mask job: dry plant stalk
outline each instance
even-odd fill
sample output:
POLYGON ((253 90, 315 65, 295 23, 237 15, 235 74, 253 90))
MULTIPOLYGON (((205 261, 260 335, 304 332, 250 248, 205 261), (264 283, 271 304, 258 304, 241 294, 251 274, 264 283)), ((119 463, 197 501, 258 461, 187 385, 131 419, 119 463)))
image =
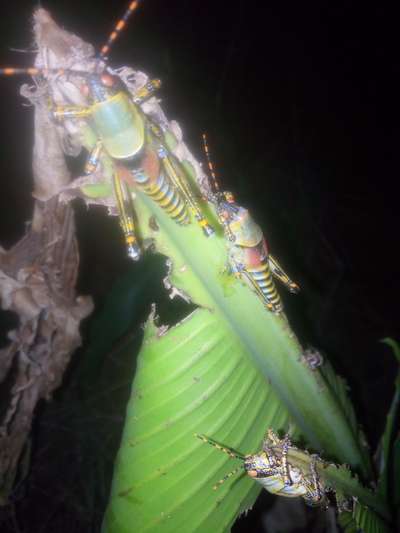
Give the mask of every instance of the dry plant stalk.
MULTIPOLYGON (((106 206, 110 215, 117 215, 114 196, 89 198, 82 193, 82 187, 110 180, 103 173, 101 167, 92 174, 72 179, 65 162, 65 154, 77 156, 85 144, 85 121, 65 119, 59 124, 50 119, 49 99, 56 105, 88 105, 78 87, 65 76, 59 76, 52 70, 51 74, 35 78, 35 86, 22 85, 21 94, 31 102, 35 111, 33 166, 33 196, 35 200, 32 222, 26 234, 12 249, 5 251, 0 248, 0 298, 2 308, 16 312, 19 318, 19 328, 9 333, 11 343, 1 352, 0 382, 8 394, 8 405, 0 419, 0 501, 6 502, 15 479, 19 460, 31 428, 35 407, 41 398, 49 399, 53 391, 58 387, 73 352, 81 343, 79 331, 80 322, 93 310, 91 298, 77 296, 75 289, 79 261, 72 210, 68 202, 78 197, 83 199, 87 205, 94 204, 106 206)), ((39 8, 34 13, 34 38, 38 51, 35 61, 35 67, 46 69, 59 69, 79 71, 88 73, 97 71, 104 64, 95 57, 94 47, 79 37, 60 28, 45 9, 39 8)), ((151 97, 140 105, 144 112, 173 133, 177 143, 173 151, 178 160, 190 161, 200 188, 206 197, 209 192, 209 184, 203 169, 193 157, 184 142, 181 129, 177 122, 167 120, 156 97, 151 97)), ((114 73, 119 76, 130 93, 135 94, 150 80, 146 74, 128 67, 122 67, 114 73)))
MULTIPOLYGON (((8 252, 0 248, 0 295, 2 308, 17 313, 19 321, 18 327, 9 334, 10 344, 0 352, 0 380, 7 400, 0 421, 0 503, 6 503, 17 474, 19 460, 27 442, 36 406, 41 399, 50 399, 53 392, 60 384, 65 370, 75 349, 81 344, 79 329, 81 321, 91 312, 93 305, 89 297, 77 296, 75 288, 79 264, 73 212, 71 206, 60 202, 58 192, 72 180, 65 162, 66 139, 60 128, 51 121, 49 116, 47 87, 42 83, 33 88, 23 87, 20 93, 30 99, 34 106, 35 117, 33 163, 34 189, 34 205, 32 221, 24 236, 8 252)), ((34 37, 38 50, 35 66, 64 67, 93 55, 92 47, 73 35, 59 28, 44 9, 37 9, 34 14, 34 37)), ((69 151, 78 151, 80 147, 72 146, 69 151)))

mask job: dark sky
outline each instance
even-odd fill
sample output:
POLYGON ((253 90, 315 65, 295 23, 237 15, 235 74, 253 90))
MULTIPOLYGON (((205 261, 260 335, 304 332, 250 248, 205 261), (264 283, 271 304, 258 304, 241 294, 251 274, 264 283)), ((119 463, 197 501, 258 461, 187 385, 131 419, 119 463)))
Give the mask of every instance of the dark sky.
MULTIPOLYGON (((394 7, 358 2, 257 2, 161 1, 145 0, 109 57, 112 65, 130 64, 163 79, 162 102, 169 118, 177 118, 195 155, 202 158, 200 135, 207 130, 213 157, 224 187, 233 189, 242 203, 251 208, 265 231, 272 248, 304 288, 303 295, 295 302, 292 320, 307 341, 337 355, 339 369, 352 372, 354 352, 360 351, 372 366, 372 375, 380 374, 380 361, 391 358, 377 343, 379 338, 399 333, 397 308, 400 294, 397 261, 398 198, 399 74, 397 19, 394 7)), ((19 235, 30 215, 30 162, 32 113, 16 93, 17 81, 3 79, 0 87, 3 137, 1 162, 3 179, 1 240, 7 246, 19 235)), ((43 2, 59 23, 100 47, 125 5, 125 1, 99 2, 43 2)), ((0 60, 2 64, 29 65, 31 54, 12 52, 10 48, 29 49, 31 37, 29 16, 35 3, 21 1, 2 7, 0 60)))
MULTIPOLYGON (((383 427, 383 417, 391 396, 394 367, 389 350, 377 342, 384 336, 400 337, 398 304, 400 299, 398 240, 400 108, 398 14, 394 2, 271 2, 188 0, 146 0, 109 56, 112 66, 129 64, 163 80, 162 105, 169 118, 177 119, 195 156, 202 157, 201 133, 207 130, 213 158, 224 187, 234 190, 240 202, 250 208, 265 232, 272 249, 303 288, 302 296, 285 300, 291 322, 303 341, 323 349, 350 383, 360 417, 374 443, 383 427)), ((23 223, 30 218, 30 154, 32 138, 32 110, 22 107, 15 80, 3 79, 0 88, 2 125, 1 168, 3 189, 0 201, 0 240, 8 246, 23 232, 23 223)), ((96 2, 54 0, 42 3, 60 24, 100 47, 114 22, 125 9, 126 1, 96 2)), ((10 48, 28 49, 31 39, 29 18, 35 3, 21 0, 2 6, 0 64, 29 66, 30 54, 11 52, 10 48)))

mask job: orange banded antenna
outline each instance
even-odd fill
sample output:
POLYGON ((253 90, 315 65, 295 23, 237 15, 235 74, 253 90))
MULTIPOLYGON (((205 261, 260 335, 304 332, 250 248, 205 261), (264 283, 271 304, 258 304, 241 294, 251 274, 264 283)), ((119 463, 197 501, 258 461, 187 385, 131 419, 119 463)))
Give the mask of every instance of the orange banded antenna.
POLYGON ((30 75, 32 76, 40 74, 42 72, 41 69, 36 68, 32 67, 28 68, 19 68, 8 67, 4 68, 0 68, 0 75, 10 76, 17 75, 30 75))
POLYGON ((216 176, 213 164, 211 159, 209 150, 208 146, 207 137, 205 133, 202 134, 202 135, 204 150, 206 155, 208 167, 214 184, 215 190, 219 192, 221 190, 220 189, 216 176))
POLYGON ((218 449, 232 458, 236 458, 241 460, 243 461, 247 458, 242 454, 241 454, 235 450, 226 446, 224 446, 220 444, 216 441, 208 437, 203 434, 199 434, 195 433, 195 436, 204 442, 209 444, 214 447, 218 449))
POLYGON ((120 33, 125 27, 129 18, 132 14, 137 8, 139 6, 140 0, 133 0, 129 5, 124 14, 118 21, 116 24, 107 41, 102 47, 99 54, 100 58, 104 59, 107 54, 108 54, 111 47, 114 42, 117 38, 120 33))
POLYGON ((26 68, 12 67, 6 67, 4 68, 0 68, 0 75, 8 76, 19 75, 28 75, 33 76, 42 75, 46 77, 48 75, 71 75, 69 74, 85 77, 89 76, 87 71, 72 70, 60 68, 42 68, 30 67, 26 68))

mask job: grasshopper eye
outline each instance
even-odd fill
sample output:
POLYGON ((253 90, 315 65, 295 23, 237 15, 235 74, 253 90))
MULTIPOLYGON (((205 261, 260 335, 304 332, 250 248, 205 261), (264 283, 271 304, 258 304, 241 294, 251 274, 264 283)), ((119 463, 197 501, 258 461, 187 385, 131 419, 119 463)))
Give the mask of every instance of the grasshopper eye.
POLYGON ((102 74, 101 77, 101 81, 103 85, 107 87, 111 87, 115 85, 115 78, 112 76, 108 74, 102 74))

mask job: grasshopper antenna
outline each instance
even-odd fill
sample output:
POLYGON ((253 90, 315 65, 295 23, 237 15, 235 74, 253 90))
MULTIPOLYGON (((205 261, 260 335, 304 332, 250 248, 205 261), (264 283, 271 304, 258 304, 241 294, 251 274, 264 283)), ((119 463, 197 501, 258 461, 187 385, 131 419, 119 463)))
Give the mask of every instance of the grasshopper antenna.
POLYGON ((36 76, 41 75, 46 76, 50 75, 59 76, 70 74, 81 76, 85 78, 88 74, 87 71, 73 70, 58 68, 45 68, 29 67, 25 68, 15 67, 5 67, 0 69, 0 76, 6 76, 23 75, 36 76))
POLYGON ((197 434, 196 432, 195 436, 204 442, 209 444, 214 447, 233 458, 237 458, 243 461, 247 458, 242 454, 241 454, 235 450, 226 446, 224 446, 220 444, 216 441, 202 434, 197 434))
MULTIPOLYGON (((216 448, 229 456, 229 457, 239 459, 244 462, 247 459, 244 455, 231 448, 224 446, 220 444, 216 441, 202 434, 195 434, 195 436, 204 442, 216 448)), ((213 490, 217 490, 224 482, 244 469, 244 465, 243 463, 237 467, 233 470, 227 474, 221 479, 213 486, 213 490)))
POLYGON ((130 3, 123 16, 119 19, 105 44, 104 44, 100 50, 99 56, 99 60, 105 60, 108 53, 111 47, 121 32, 125 27, 129 18, 132 14, 138 7, 140 3, 140 0, 134 0, 130 2, 130 3))
POLYGON ((220 192, 220 188, 218 182, 210 155, 207 139, 207 137, 205 133, 203 133, 202 136, 203 144, 209 170, 212 180, 213 187, 215 192, 220 192))
POLYGON ((227 474, 221 479, 213 486, 213 490, 217 490, 220 486, 221 485, 230 478, 238 473, 238 472, 243 471, 243 465, 241 465, 239 466, 227 474))

